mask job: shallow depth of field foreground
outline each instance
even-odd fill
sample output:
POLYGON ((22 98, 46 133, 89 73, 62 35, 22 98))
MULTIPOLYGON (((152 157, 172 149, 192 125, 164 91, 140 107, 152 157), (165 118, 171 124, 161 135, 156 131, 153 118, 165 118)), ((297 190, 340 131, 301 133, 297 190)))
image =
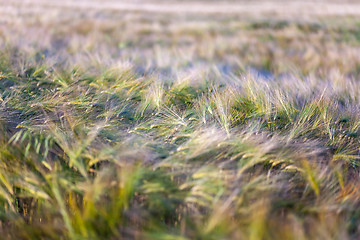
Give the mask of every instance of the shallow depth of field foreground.
POLYGON ((335 1, 298 2, 234 1, 227 2, 178 0, 151 2, 143 0, 134 2, 88 0, 78 1, 0 0, 0 239, 118 239, 197 240, 325 239, 360 239, 360 5, 356 1, 339 4, 335 1))

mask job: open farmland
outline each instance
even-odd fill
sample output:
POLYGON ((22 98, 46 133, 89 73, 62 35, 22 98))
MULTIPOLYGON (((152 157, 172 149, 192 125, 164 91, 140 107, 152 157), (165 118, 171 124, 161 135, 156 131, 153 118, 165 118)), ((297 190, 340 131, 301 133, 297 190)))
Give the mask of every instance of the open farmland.
POLYGON ((76 1, 14 0, 0 0, 0 239, 113 239, 200 240, 235 239, 253 240, 268 239, 360 239, 360 4, 355 1, 226 1, 120 1, 80 0, 76 1))

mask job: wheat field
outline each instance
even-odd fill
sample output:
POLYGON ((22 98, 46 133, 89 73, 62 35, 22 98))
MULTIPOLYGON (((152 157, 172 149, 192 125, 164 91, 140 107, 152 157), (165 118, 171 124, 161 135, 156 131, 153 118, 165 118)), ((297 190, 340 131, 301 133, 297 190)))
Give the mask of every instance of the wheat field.
POLYGON ((138 239, 179 240, 242 239, 246 240, 275 239, 360 239, 360 233, 360 97, 360 4, 356 1, 236 1, 188 0, 154 1, 76 0, 72 1, 18 0, 0 0, 0 239, 138 239))

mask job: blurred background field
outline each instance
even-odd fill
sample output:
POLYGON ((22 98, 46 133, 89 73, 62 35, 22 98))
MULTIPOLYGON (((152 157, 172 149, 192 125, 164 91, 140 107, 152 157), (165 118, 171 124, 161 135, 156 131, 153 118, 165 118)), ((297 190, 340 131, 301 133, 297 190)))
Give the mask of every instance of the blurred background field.
POLYGON ((360 239, 359 147, 360 141, 360 2, 354 1, 194 1, 190 0, 154 1, 116 1, 84 0, 80 1, 0 0, 0 234, 2 239, 165 239, 360 239))
POLYGON ((61 3, 54 1, 38 1, 5 1, 1 10, 1 33, 3 46, 10 42, 13 47, 21 48, 30 55, 44 55, 47 61, 54 61, 59 64, 65 61, 77 64, 88 62, 90 57, 104 63, 119 62, 131 62, 139 72, 150 71, 154 69, 170 72, 186 71, 190 69, 202 69, 215 65, 225 72, 251 67, 269 71, 273 74, 285 73, 295 68, 303 73, 318 72, 340 69, 346 73, 356 73, 358 62, 359 20, 357 15, 360 11, 360 4, 352 3, 303 2, 289 1, 271 2, 265 1, 202 2, 186 1, 186 3, 173 1, 169 3, 106 1, 65 1, 61 3))

